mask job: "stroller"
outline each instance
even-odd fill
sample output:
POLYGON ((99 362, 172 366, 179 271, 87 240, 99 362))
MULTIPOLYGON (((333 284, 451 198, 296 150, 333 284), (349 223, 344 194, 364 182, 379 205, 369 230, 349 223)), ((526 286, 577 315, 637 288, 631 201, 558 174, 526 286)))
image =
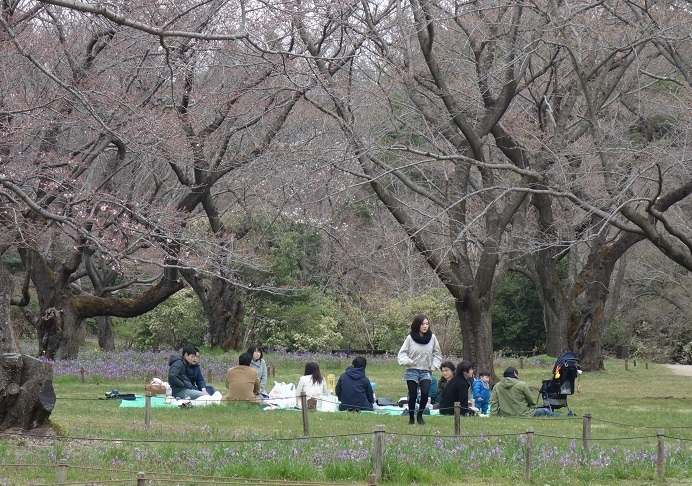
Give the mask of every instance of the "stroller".
POLYGON ((539 391, 539 395, 542 399, 543 407, 547 408, 552 411, 560 408, 567 407, 568 412, 568 416, 574 416, 573 412, 569 407, 567 401, 567 396, 574 394, 575 388, 575 380, 581 372, 579 364, 579 360, 573 352, 564 352, 557 360, 554 366, 551 379, 542 380, 542 385, 539 391))

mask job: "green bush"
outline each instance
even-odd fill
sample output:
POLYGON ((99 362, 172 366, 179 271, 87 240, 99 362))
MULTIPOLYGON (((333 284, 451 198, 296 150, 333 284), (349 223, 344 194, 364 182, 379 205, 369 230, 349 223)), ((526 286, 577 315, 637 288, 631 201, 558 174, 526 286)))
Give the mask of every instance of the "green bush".
POLYGON ((140 350, 178 349, 186 344, 200 346, 204 345, 205 335, 208 330, 208 324, 203 307, 194 291, 190 289, 185 289, 170 297, 151 311, 141 316, 129 319, 113 319, 114 334, 129 347, 140 350))
POLYGON ((307 298, 295 299, 291 301, 276 302, 268 301, 256 302, 254 308, 248 317, 252 322, 255 332, 255 340, 263 344, 264 348, 277 349, 284 349, 290 351, 325 351, 341 347, 342 337, 339 331, 338 306, 327 297, 318 295, 314 292, 310 292, 307 298))
POLYGON ((410 331, 410 325, 414 316, 422 313, 428 317, 432 329, 439 341, 444 355, 460 350, 461 346, 459 323, 455 309, 453 299, 445 289, 436 288, 428 291, 420 296, 404 300, 390 300, 381 311, 374 313, 371 319, 372 323, 371 336, 376 348, 397 352, 406 336, 410 331))

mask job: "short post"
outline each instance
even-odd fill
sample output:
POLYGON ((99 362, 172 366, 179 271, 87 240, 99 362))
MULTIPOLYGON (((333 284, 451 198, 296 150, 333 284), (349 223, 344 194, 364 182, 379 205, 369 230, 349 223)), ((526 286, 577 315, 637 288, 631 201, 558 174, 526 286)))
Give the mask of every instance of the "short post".
POLYGON ((459 402, 454 402, 454 420, 455 434, 457 437, 460 436, 460 425, 461 407, 461 403, 459 402))
POLYGON ((648 362, 649 361, 645 362, 645 369, 648 369, 648 362))
POLYGON ((58 465, 58 477, 57 482, 59 483, 63 483, 67 482, 67 470, 68 464, 66 459, 60 459, 58 465))
POLYGON ((146 477, 145 472, 138 472, 136 476, 136 482, 137 486, 145 486, 146 484, 146 477))
POLYGON ((657 434, 657 476, 659 480, 663 480, 665 472, 665 461, 664 438, 664 429, 658 429, 657 434))
POLYGON ((627 357, 624 361, 624 365, 626 372, 628 369, 628 361, 627 357))
POLYGON ((303 429, 303 433, 305 437, 309 436, 308 414, 307 405, 307 397, 305 391, 301 391, 300 396, 301 407, 302 413, 303 429))
POLYGON ((82 366, 82 368, 80 368, 80 373, 81 381, 84 382, 85 382, 85 370, 82 366))
POLYGON ((374 476, 375 481, 374 485, 381 478, 383 465, 384 443, 384 439, 385 425, 376 425, 374 432, 374 442, 373 465, 373 469, 372 476, 374 476))
POLYGON ((151 398, 152 396, 150 391, 146 391, 145 396, 145 417, 144 419, 145 423, 145 427, 147 430, 150 426, 151 412, 151 398))
POLYGON ((367 486, 377 486, 377 480, 374 474, 369 474, 367 477, 367 486))
POLYGON ((583 450, 589 450, 590 446, 591 426, 591 420, 592 416, 587 413, 583 415, 583 450))
POLYGON ((519 361, 519 367, 520 369, 524 369, 524 357, 522 356, 520 356, 519 361))
POLYGON ((209 368, 207 372, 207 377, 206 382, 208 383, 212 383, 213 374, 211 368, 209 368))
POLYGON ((531 474, 532 470, 533 454, 533 444, 534 432, 532 428, 528 428, 526 433, 525 454, 525 468, 524 475, 526 481, 530 481, 531 474))

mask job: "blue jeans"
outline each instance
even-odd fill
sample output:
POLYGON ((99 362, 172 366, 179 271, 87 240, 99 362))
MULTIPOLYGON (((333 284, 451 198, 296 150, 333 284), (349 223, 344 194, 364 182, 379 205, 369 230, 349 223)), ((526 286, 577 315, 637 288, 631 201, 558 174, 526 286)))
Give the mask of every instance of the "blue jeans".
POLYGON ((423 380, 431 380, 431 374, 429 370, 415 369, 406 369, 404 373, 404 381, 413 381, 419 383, 423 380))
POLYGON ((194 400, 206 394, 201 391, 194 389, 183 389, 175 394, 174 397, 178 399, 186 399, 188 398, 194 400))
POLYGON ((536 408, 534 414, 535 417, 548 416, 560 416, 560 414, 551 410, 547 408, 536 408))

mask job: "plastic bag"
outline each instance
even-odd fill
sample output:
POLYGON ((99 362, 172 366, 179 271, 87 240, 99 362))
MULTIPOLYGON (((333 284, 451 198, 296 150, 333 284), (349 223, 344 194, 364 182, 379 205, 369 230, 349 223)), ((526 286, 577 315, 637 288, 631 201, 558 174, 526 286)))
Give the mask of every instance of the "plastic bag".
POLYGON ((296 403, 295 388, 293 383, 275 382, 275 385, 269 393, 269 398, 265 400, 271 404, 276 405, 277 408, 292 408, 296 407, 296 403))
POLYGON ((317 396, 317 411, 328 412, 334 412, 338 411, 339 403, 340 403, 337 397, 334 395, 328 394, 330 395, 323 395, 317 396))

